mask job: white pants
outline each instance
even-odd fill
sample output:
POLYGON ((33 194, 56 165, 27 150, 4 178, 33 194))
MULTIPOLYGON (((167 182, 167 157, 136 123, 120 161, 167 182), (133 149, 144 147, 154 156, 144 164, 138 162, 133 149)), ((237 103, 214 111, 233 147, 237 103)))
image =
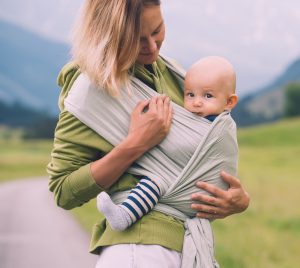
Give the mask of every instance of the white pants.
POLYGON ((154 268, 179 268, 181 265, 181 253, 173 250, 168 249, 158 245, 150 245, 128 244, 120 244, 118 245, 108 246, 103 248, 101 252, 97 263, 95 268, 154 268))

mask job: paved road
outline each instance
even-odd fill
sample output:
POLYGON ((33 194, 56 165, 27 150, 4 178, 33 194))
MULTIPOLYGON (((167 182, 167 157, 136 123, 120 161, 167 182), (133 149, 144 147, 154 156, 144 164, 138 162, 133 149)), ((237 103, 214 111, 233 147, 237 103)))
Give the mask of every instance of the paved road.
POLYGON ((88 253, 89 238, 87 233, 83 231, 75 220, 71 216, 68 212, 55 206, 52 194, 48 191, 46 179, 30 179, 0 184, 0 268, 7 268, 94 268, 97 257, 88 253))

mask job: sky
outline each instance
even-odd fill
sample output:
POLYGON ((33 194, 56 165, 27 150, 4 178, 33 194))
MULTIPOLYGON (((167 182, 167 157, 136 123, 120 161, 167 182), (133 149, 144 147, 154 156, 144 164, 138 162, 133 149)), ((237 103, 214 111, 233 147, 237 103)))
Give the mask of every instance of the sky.
MULTIPOLYGON (((166 27, 166 39, 162 49, 163 54, 174 58, 186 68, 195 61, 202 57, 210 55, 217 55, 227 57, 235 67, 237 74, 237 86, 238 94, 242 96, 255 91, 266 85, 282 73, 289 64, 300 56, 300 0, 294 0, 174 0, 162 0, 162 6, 166 27)), ((83 0, 53 0, 49 1, 29 0, 0 0, 0 18, 10 21, 40 34, 48 38, 63 42, 70 42, 70 32, 83 0)))

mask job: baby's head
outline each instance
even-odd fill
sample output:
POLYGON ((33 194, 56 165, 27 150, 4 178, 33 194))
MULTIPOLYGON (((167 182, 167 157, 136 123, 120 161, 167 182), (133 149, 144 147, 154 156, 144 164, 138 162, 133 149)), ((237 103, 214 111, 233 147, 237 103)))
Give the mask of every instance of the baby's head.
POLYGON ((229 61, 224 58, 216 56, 209 56, 200 60, 191 66, 188 70, 185 78, 184 89, 184 107, 189 111, 204 117, 210 115, 217 115, 226 110, 231 110, 236 106, 238 99, 237 95, 235 94, 236 80, 236 75, 232 65, 231 65, 229 61))

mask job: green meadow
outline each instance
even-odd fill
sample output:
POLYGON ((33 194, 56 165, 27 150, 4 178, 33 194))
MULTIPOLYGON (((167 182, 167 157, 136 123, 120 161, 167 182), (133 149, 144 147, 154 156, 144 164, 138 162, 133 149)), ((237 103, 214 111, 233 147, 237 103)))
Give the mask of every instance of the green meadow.
POLYGON ((52 141, 44 140, 29 140, 23 141, 21 138, 22 134, 22 130, 15 130, 13 131, 4 127, 0 127, 0 181, 16 179, 22 178, 42 176, 46 176, 45 171, 45 165, 49 162, 52 143, 52 141))
POLYGON ((251 203, 246 212, 213 223, 215 234, 217 258, 222 267, 248 267, 279 268, 298 267, 300 260, 299 252, 300 238, 300 211, 298 206, 300 202, 299 190, 300 186, 300 163, 299 159, 300 153, 300 119, 295 119, 265 126, 239 130, 238 135, 240 150, 239 176, 251 196, 251 203))
MULTIPOLYGON (((281 268, 298 267, 300 260, 299 248, 300 242, 300 196, 299 192, 300 186, 299 172, 300 168, 300 117, 292 120, 287 120, 272 124, 238 130, 238 136, 240 152, 239 171, 239 177, 251 196, 251 203, 246 212, 213 222, 213 228, 215 233, 216 249, 216 255, 221 267, 230 268, 251 268, 255 267, 270 268, 281 268)), ((48 161, 51 148, 51 141, 22 141, 16 137, 10 138, 2 135, 0 130, 0 181, 32 176, 45 176, 45 166, 48 161)), ((71 212, 90 233, 93 224, 97 219, 97 212, 95 208, 95 200, 80 208, 75 209, 71 212)))

